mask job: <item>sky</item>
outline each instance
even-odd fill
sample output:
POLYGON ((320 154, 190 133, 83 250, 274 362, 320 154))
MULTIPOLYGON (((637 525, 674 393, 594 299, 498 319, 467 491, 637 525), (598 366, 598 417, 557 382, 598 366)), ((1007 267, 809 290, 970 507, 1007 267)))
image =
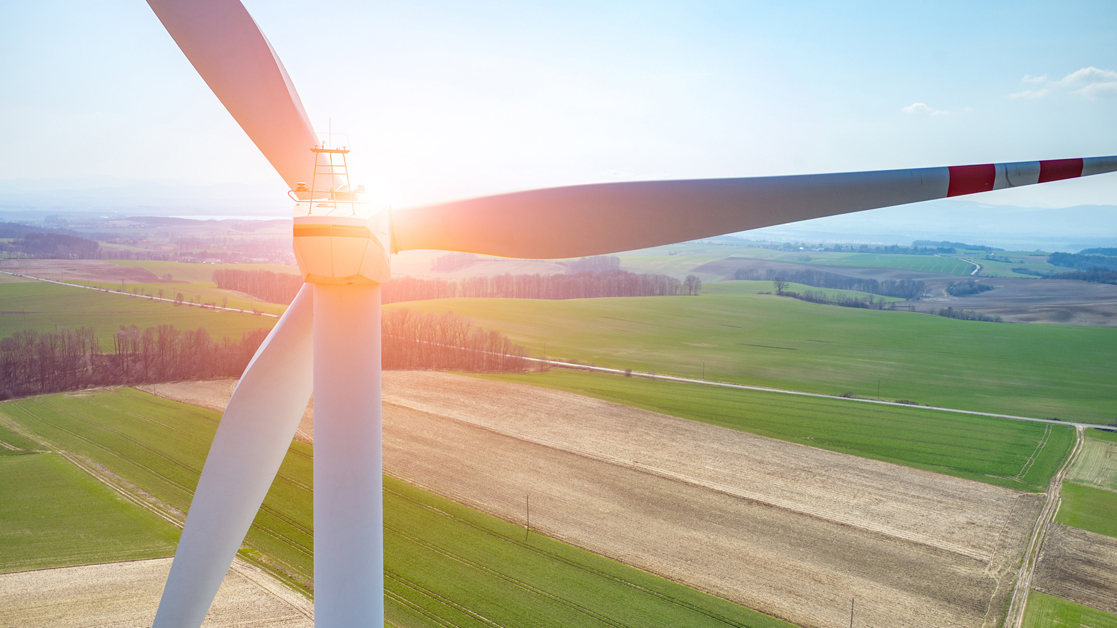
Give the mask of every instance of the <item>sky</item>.
MULTIPOLYGON (((316 127, 347 132, 354 177, 396 207, 537 187, 618 180, 754 176, 917 167, 1117 154, 1117 2, 867 2, 863 3, 643 1, 637 2, 385 2, 246 0, 246 6, 280 55, 316 127)), ((234 183, 274 188, 277 207, 286 207, 285 185, 201 80, 144 1, 42 0, 0 4, 0 179, 45 179, 43 187, 120 179, 208 185, 234 183)), ((981 195, 978 202, 1033 207, 1063 207, 1085 204, 1117 205, 1117 174, 981 195)))

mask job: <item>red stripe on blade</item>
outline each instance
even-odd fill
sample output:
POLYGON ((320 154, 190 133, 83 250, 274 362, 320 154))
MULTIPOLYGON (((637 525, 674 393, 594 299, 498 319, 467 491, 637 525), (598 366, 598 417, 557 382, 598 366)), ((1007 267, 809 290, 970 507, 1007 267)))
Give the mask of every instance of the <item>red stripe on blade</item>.
POLYGON ((1083 158, 1077 158, 1075 159, 1068 159, 1040 161, 1040 171, 1038 183, 1043 183, 1047 182, 1080 177, 1083 169, 1083 158))
POLYGON ((954 166, 949 167, 949 178, 948 197, 988 191, 993 189, 996 176, 996 166, 992 164, 984 164, 980 165, 954 166))

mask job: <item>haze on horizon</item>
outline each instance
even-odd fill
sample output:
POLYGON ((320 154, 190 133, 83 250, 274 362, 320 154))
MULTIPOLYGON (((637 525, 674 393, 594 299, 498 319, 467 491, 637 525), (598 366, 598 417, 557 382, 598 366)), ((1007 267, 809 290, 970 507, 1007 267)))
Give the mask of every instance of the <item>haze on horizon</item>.
MULTIPOLYGON (((755 3, 558 3, 525 5, 498 1, 464 7, 451 3, 320 3, 311 15, 295 2, 245 2, 284 62, 317 128, 347 131, 358 178, 397 207, 525 188, 616 180, 750 176, 913 167, 1117 154, 1117 5, 1100 1, 1064 4, 1055 12, 1045 3, 943 3, 921 7, 869 2, 843 8, 812 4, 773 7, 755 3)), ((0 79, 9 86, 0 113, 9 122, 0 138, 0 179, 91 180, 175 181, 197 185, 236 184, 274 188, 278 205, 285 207, 283 183, 189 65, 145 3, 51 1, 0 7, 0 79)), ((978 203, 1035 207, 1117 204, 1117 178, 1111 175, 979 196, 978 203)))

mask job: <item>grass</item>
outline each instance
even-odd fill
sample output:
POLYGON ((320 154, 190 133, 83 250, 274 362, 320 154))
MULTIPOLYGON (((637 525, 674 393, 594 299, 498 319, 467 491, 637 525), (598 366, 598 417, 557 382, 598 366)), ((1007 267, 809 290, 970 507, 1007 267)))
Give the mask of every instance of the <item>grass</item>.
POLYGON ((0 423, 0 457, 18 455, 24 455, 37 452, 42 449, 40 446, 29 439, 6 426, 0 423))
MULTIPOLYGON (((409 626, 468 626, 497 625, 586 626, 604 623, 650 626, 751 626, 757 628, 787 628, 787 623, 534 533, 525 542, 524 529, 387 477, 384 493, 387 612, 390 621, 409 626)), ((217 422, 217 413, 126 389, 71 395, 47 395, 0 404, 0 413, 58 446, 86 456, 168 504, 186 511, 217 422)), ((246 540, 245 555, 282 572, 289 581, 304 588, 312 582, 312 447, 294 442, 246 540)))
POLYGON ((124 266, 130 266, 142 268, 151 272, 161 278, 166 274, 171 274, 173 279, 179 281, 186 281, 192 283, 213 284, 212 275, 214 270, 223 269, 252 270, 268 270, 279 273, 298 274, 298 267, 275 264, 204 264, 164 261, 134 260, 107 260, 112 263, 124 266))
POLYGON ((931 255, 904 255, 861 253, 831 255, 812 253, 809 264, 822 265, 890 268, 904 270, 961 275, 969 275, 973 269, 973 265, 953 257, 943 257, 931 255))
POLYGON ((246 331, 274 326, 276 319, 245 314, 174 305, 169 303, 41 282, 27 283, 0 283, 0 339, 27 328, 42 332, 53 332, 62 327, 72 328, 93 327, 103 349, 111 350, 113 333, 122 325, 135 325, 141 329, 169 323, 181 330, 193 330, 204 326, 215 339, 225 336, 236 340, 246 331))
POLYGON ((1117 492, 1067 482, 1063 483, 1060 495, 1062 501, 1056 516, 1056 521, 1066 525, 1117 538, 1117 492))
POLYGON ((666 414, 797 443, 1027 491, 1043 491, 1074 442, 1074 433, 1070 427, 854 402, 596 374, 561 369, 544 373, 489 375, 484 377, 563 390, 666 414))
MULTIPOLYGON (((213 282, 203 283, 132 283, 123 285, 127 293, 137 290, 139 294, 159 297, 159 291, 163 291, 163 298, 172 299, 181 292, 186 303, 194 302, 222 306, 222 301, 226 303, 225 307, 240 309, 250 312, 255 310, 273 314, 282 314, 286 308, 286 304, 277 304, 252 298, 243 293, 218 288, 213 282)), ((84 281, 74 281, 73 283, 116 291, 121 289, 121 283, 84 281)))
POLYGON ((1117 422, 1117 362, 1110 358, 1117 350, 1117 328, 1030 324, 999 324, 956 320, 916 313, 866 310, 815 304, 756 292, 772 290, 772 282, 733 281, 704 286, 701 296, 582 299, 561 301, 513 299, 454 299, 387 305, 436 312, 450 311, 471 317, 477 326, 503 332, 535 354, 545 353, 597 365, 695 377, 755 385, 835 395, 844 393, 875 398, 879 387, 881 398, 978 411, 1080 421, 1117 422))
POLYGON ((179 530, 153 514, 127 502, 113 491, 88 475, 57 454, 41 453, 14 457, 0 457, 0 537, 0 573, 117 561, 172 556, 179 530))
POLYGON ((1112 614, 1056 597, 1033 591, 1029 595, 1023 623, 1023 628, 1117 628, 1117 615, 1112 614))

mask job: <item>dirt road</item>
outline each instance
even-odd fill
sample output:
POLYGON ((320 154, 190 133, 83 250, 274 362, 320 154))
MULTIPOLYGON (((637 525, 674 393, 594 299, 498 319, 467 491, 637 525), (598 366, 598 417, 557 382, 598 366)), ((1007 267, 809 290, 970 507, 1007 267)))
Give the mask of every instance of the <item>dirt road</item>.
POLYGON ((1004 624, 1006 628, 1018 628, 1022 626, 1028 595, 1032 585, 1032 581, 1047 534, 1059 506, 1061 486, 1068 471, 1083 448, 1085 439, 1083 426, 1076 426, 1076 439, 1074 447, 1063 463, 1059 470, 1049 483, 1039 515, 1036 519, 1019 572, 1011 601, 1004 624))

